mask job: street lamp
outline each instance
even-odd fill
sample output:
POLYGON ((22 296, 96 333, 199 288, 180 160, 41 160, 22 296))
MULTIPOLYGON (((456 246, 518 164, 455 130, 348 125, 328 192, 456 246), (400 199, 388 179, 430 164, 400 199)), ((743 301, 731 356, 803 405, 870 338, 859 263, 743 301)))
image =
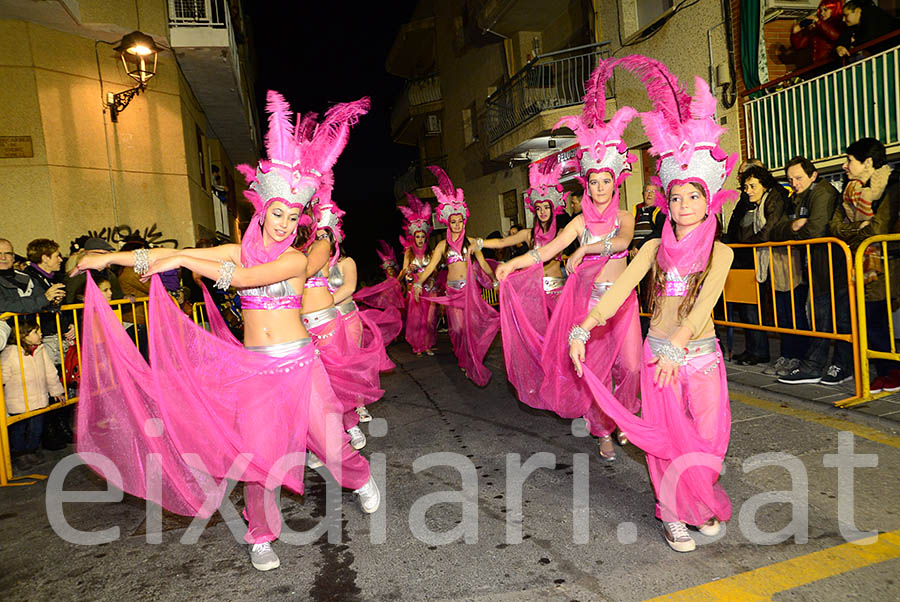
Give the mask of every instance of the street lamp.
POLYGON ((135 31, 123 37, 120 43, 115 49, 120 55, 127 74, 138 83, 134 88, 116 94, 108 93, 107 98, 107 104, 112 122, 117 122, 117 115, 124 110, 133 98, 145 89, 147 83, 156 73, 158 53, 159 49, 151 37, 139 31, 135 31))

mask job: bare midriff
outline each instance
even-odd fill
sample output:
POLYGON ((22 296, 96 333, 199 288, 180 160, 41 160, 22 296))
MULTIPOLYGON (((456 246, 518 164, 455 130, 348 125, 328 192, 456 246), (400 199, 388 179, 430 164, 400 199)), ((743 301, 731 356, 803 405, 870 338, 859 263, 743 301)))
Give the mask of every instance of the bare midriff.
POLYGON ((465 261, 459 261, 459 262, 448 265, 448 280, 465 280, 467 273, 467 266, 465 261))
POLYGON ((334 305, 334 300, 332 295, 326 287, 305 288, 302 303, 302 313, 306 314, 328 308, 334 305))
POLYGON ((544 264, 544 276, 549 277, 555 277, 562 278, 561 262, 555 260, 551 260, 544 264))
MULTIPOLYGON (((289 342, 309 337, 309 333, 303 325, 300 316, 300 310, 294 309, 262 310, 242 310, 244 322, 244 346, 262 346, 289 342)), ((293 278, 288 281, 298 295, 303 295, 303 304, 305 308, 309 291, 303 289, 304 278, 293 278)))

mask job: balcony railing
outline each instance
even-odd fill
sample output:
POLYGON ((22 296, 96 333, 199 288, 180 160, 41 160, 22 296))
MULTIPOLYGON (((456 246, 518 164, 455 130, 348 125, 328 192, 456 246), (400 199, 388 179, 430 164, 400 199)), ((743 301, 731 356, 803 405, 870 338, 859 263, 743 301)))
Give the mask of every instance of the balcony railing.
POLYGON ((396 133, 405 122, 413 115, 421 114, 424 110, 425 105, 442 101, 442 96, 439 75, 435 74, 421 79, 409 81, 404 90, 393 107, 391 119, 392 132, 396 133))
MULTIPOLYGON (((609 56, 609 42, 602 42, 540 55, 531 61, 486 100, 486 130, 492 143, 543 111, 581 104, 585 91, 585 83, 600 60, 609 56)), ((608 97, 612 96, 611 83, 606 93, 608 97)))
MULTIPOLYGON (((900 47, 896 47, 825 74, 746 102, 744 108, 747 131, 747 155, 758 157, 772 170, 782 169, 792 157, 801 155, 815 162, 838 158, 843 155, 847 146, 862 137, 875 137, 887 145, 900 143, 900 47)), ((769 91, 761 88, 752 92, 769 91)))
POLYGON ((446 171, 447 167, 447 156, 440 156, 411 162, 407 170, 395 180, 394 191, 395 198, 402 200, 405 192, 413 192, 417 189, 438 184, 432 173, 426 167, 430 165, 437 165, 446 171))
POLYGON ((169 27, 204 27, 225 28, 227 24, 226 19, 227 6, 225 0, 168 0, 169 18, 169 27))

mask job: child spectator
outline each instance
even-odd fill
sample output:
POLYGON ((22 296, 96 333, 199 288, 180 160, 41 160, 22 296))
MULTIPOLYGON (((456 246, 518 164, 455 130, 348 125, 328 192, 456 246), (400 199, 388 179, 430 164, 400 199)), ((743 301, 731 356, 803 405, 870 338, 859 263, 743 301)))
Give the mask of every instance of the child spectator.
MULTIPOLYGON (((41 329, 32 318, 19 319, 21 347, 17 343, 15 329, 9 334, 6 348, 0 354, 0 367, 2 371, 3 389, 7 413, 12 416, 49 406, 48 398, 52 396, 57 403, 63 399, 63 388, 56 369, 41 342, 41 329)), ((28 470, 42 461, 38 448, 43 431, 44 415, 40 414, 14 423, 8 429, 11 455, 18 471, 28 470)))

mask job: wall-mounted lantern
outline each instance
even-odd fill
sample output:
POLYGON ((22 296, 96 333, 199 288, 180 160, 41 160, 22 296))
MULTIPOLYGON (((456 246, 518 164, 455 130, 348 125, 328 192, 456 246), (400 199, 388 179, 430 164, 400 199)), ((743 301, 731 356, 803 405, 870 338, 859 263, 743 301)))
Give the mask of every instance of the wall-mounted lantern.
POLYGON ((116 94, 108 93, 107 100, 111 121, 116 122, 118 113, 122 112, 134 97, 144 90, 148 81, 155 75, 159 50, 152 37, 139 31, 135 31, 123 37, 120 43, 115 49, 120 55, 127 74, 138 83, 134 88, 116 94))

